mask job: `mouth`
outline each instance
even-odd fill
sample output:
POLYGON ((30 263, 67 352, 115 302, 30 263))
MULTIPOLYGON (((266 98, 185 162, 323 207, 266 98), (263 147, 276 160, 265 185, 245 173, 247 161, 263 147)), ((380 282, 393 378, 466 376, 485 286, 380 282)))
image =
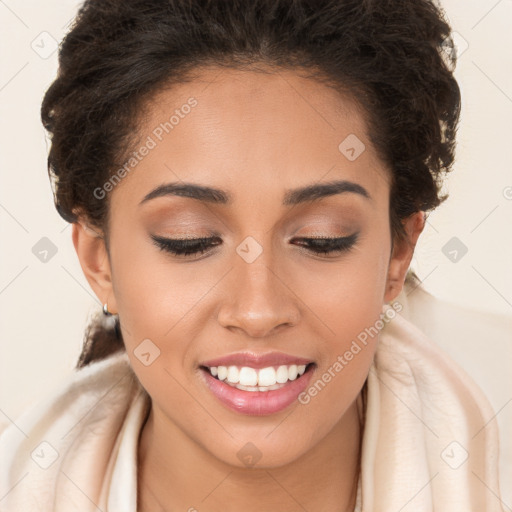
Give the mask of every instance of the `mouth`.
POLYGON ((254 415, 267 415, 281 411, 291 405, 296 399, 298 395, 306 389, 316 366, 315 362, 308 362, 304 360, 294 360, 292 364, 278 364, 270 365, 261 358, 250 365, 245 357, 245 364, 227 364, 227 359, 223 360, 224 364, 213 363, 199 365, 203 379, 209 390, 217 399, 230 409, 243 414, 254 415))

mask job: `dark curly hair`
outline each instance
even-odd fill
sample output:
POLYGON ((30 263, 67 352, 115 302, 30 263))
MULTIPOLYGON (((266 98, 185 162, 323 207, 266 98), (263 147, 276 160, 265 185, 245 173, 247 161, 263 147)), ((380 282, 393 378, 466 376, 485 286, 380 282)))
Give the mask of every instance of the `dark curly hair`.
MULTIPOLYGON (((201 64, 252 70, 263 63, 267 69, 294 69, 348 94, 361 108, 368 126, 370 140, 382 160, 392 171, 390 203, 390 224, 393 241, 405 239, 402 221, 415 212, 432 210, 444 201, 448 195, 440 196, 443 174, 450 171, 454 158, 456 133, 460 112, 460 90, 452 72, 456 63, 450 27, 441 7, 429 0, 85 0, 71 28, 60 46, 58 75, 45 94, 41 110, 42 123, 51 136, 48 171, 53 184, 56 209, 67 222, 76 222, 81 215, 104 233, 108 251, 108 222, 109 200, 95 197, 93 190, 105 183, 125 160, 135 141, 145 102, 162 89, 193 78, 201 64)), ((108 326, 95 319, 86 331, 84 347, 76 367, 81 367, 124 348, 118 322, 108 326)))

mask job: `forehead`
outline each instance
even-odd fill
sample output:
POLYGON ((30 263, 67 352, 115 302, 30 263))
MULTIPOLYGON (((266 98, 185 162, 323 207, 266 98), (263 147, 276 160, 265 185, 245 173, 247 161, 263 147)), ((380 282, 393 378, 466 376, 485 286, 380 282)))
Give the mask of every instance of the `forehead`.
POLYGON ((140 127, 138 144, 132 149, 136 152, 145 146, 150 147, 136 162, 132 159, 128 174, 116 188, 114 196, 134 201, 139 200, 156 185, 178 181, 195 182, 233 191, 233 197, 255 201, 258 193, 281 200, 285 190, 317 182, 344 179, 354 181, 372 191, 372 196, 388 196, 388 173, 370 143, 364 114, 355 101, 321 82, 303 76, 292 70, 252 71, 213 67, 194 70, 194 75, 186 81, 162 90, 147 102, 140 127))

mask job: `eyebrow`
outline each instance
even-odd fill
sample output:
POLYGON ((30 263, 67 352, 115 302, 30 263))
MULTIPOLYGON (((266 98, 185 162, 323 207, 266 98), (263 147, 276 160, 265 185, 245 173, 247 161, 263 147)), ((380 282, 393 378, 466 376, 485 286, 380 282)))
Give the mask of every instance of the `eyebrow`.
MULTIPOLYGON (((337 180, 323 183, 317 183, 294 189, 287 190, 283 199, 283 206, 289 206, 309 202, 313 202, 329 196, 345 193, 352 193, 357 194, 369 200, 372 200, 371 196, 367 190, 357 183, 345 180, 337 180)), ((162 184, 155 188, 144 197, 140 203, 140 205, 158 197, 169 196, 177 196, 186 197, 214 204, 227 205, 232 203, 232 198, 231 194, 224 190, 192 183, 180 182, 162 184)))

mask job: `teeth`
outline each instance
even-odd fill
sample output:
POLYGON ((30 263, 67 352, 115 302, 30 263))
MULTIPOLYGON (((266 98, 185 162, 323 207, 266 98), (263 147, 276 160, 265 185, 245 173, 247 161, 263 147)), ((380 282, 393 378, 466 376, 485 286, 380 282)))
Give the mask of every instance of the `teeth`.
POLYGON ((290 380, 291 381, 304 374, 307 365, 282 365, 276 368, 272 367, 267 367, 258 370, 250 367, 225 366, 213 367, 209 368, 211 375, 239 389, 247 391, 265 391, 277 389, 290 380))
POLYGON ((226 379, 228 372, 227 367, 223 366, 219 366, 218 368, 213 367, 209 368, 211 370, 210 371, 215 378, 216 374, 215 376, 212 372, 212 369, 217 371, 218 373, 217 375, 218 379, 222 381, 223 381, 226 379))
POLYGON ((241 385, 246 386, 255 386, 259 384, 258 374, 256 370, 252 368, 248 367, 241 367, 239 374, 239 381, 241 385))
POLYGON ((276 382, 281 383, 285 383, 288 379, 289 374, 287 366, 282 365, 277 369, 276 376, 276 382))
POLYGON ((268 367, 259 370, 258 375, 258 386, 270 386, 276 384, 276 373, 273 367, 268 367))
POLYGON ((227 374, 227 378, 228 382, 232 383, 236 383, 235 384, 239 382, 239 371, 237 367, 235 366, 229 366, 228 369, 227 374))

